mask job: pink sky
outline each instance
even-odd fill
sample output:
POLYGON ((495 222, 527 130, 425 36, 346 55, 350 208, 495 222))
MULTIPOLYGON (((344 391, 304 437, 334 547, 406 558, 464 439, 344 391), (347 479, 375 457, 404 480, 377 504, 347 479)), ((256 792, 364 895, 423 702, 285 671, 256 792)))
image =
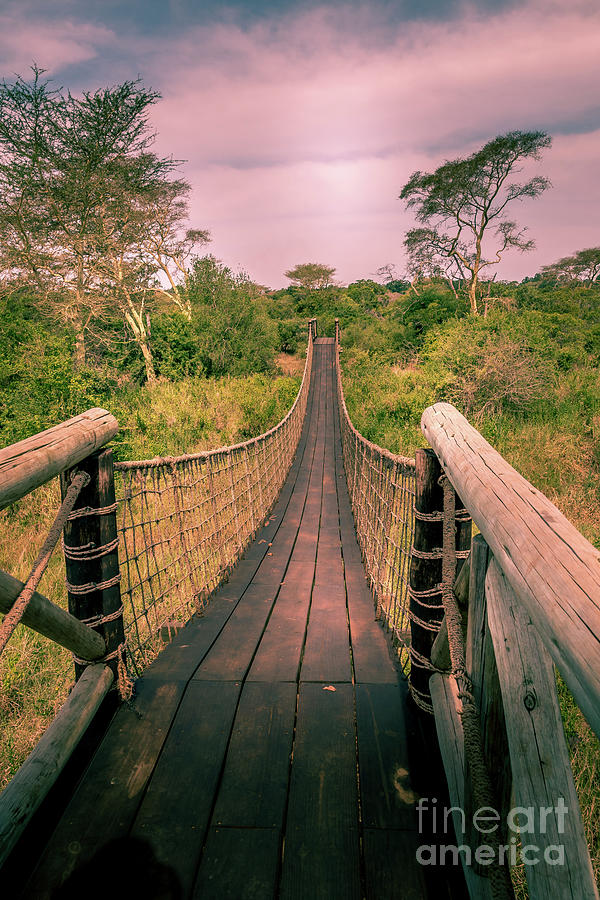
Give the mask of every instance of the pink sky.
POLYGON ((212 252, 233 268, 244 268, 256 281, 276 287, 286 284, 283 271, 301 261, 320 261, 336 267, 340 282, 371 276, 383 263, 395 263, 399 277, 403 272, 402 239, 414 221, 397 196, 414 169, 431 170, 446 159, 472 152, 496 134, 516 129, 543 129, 554 136, 554 145, 535 169, 551 178, 554 187, 541 198, 515 207, 514 218, 529 227, 538 249, 527 255, 509 254, 499 268, 498 278, 519 278, 560 257, 583 247, 600 245, 600 96, 600 7, 597 2, 551 3, 540 0, 492 13, 467 4, 445 18, 386 19, 375 6, 344 8, 321 7, 240 21, 234 10, 220 22, 205 21, 162 30, 119 28, 115 20, 85 17, 81 3, 55 2, 53 15, 31 16, 34 3, 10 7, 0 15, 0 60, 5 78, 24 71, 34 58, 65 86, 92 88, 139 75, 164 96, 152 113, 160 152, 188 160, 182 171, 193 186, 192 224, 213 232, 212 252))

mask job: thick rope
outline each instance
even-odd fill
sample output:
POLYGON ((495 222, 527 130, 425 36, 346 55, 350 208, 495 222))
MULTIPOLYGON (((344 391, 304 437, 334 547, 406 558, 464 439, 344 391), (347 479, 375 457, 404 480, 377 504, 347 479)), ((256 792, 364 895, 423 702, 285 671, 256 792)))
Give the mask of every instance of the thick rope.
POLYGON ((90 479, 87 473, 82 472, 74 474, 64 500, 59 510, 33 566, 28 578, 10 610, 4 618, 0 630, 0 655, 7 643, 23 616, 49 563, 52 554, 61 536, 64 526, 83 487, 88 484, 90 479))
MULTIPOLYGON (((463 728, 465 753, 472 781, 474 804, 479 809, 485 807, 498 809, 494 791, 485 760, 480 723, 480 715, 466 669, 466 649, 462 629, 462 618, 453 589, 456 565, 455 538, 455 495, 453 486, 445 474, 440 477, 444 495, 442 591, 448 634, 451 663, 451 674, 456 680, 461 708, 460 712, 463 728)), ((513 895, 508 869, 498 864, 500 843, 497 832, 486 835, 487 841, 494 851, 494 862, 486 869, 494 900, 509 900, 513 895)))

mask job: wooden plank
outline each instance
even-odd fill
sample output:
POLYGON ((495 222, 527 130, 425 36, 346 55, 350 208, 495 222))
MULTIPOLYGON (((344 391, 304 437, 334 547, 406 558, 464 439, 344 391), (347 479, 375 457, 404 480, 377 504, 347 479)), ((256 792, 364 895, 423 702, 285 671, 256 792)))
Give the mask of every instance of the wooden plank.
POLYGON ((317 606, 311 609, 300 676, 302 681, 339 682, 352 682, 352 675, 349 636, 346 607, 317 606))
POLYGON ((46 482, 66 469, 75 465, 110 441, 118 433, 118 421, 105 409, 93 408, 60 424, 0 450, 0 509, 4 508, 46 482))
MULTIPOLYGON (((298 564, 291 564, 286 575, 286 580, 282 586, 273 611, 258 648, 248 676, 248 681, 297 681, 301 656, 304 644, 311 593, 311 585, 294 573, 298 571, 298 564)), ((303 562, 301 566, 305 569, 303 562)))
POLYGON ((514 592, 531 617, 541 638, 594 731, 600 736, 600 552, 589 543, 549 500, 512 468, 450 404, 438 403, 424 411, 421 424, 423 432, 435 450, 452 482, 468 508, 514 592))
POLYGON ((303 684, 300 688, 299 706, 291 778, 280 895, 281 900, 355 900, 361 899, 356 758, 353 691, 351 685, 338 685, 335 692, 323 690, 319 684, 303 684))
POLYGON ((165 680, 169 679, 186 681, 191 678, 208 653, 239 602, 239 598, 233 599, 220 597, 211 601, 202 615, 194 615, 143 673, 143 679, 165 680))
POLYGON ((98 665, 88 667, 51 724, 45 732, 32 752, 0 795, 0 867, 5 862, 20 836, 63 770, 71 755, 93 718, 113 682, 113 673, 107 666, 98 665))
MULTIPOLYGON (((451 805, 454 809, 452 813, 457 846, 465 845, 465 838, 460 810, 464 810, 464 736, 459 711, 459 703, 456 683, 453 678, 435 673, 430 680, 430 688, 435 717, 435 723, 447 781, 451 805)), ((461 853, 460 857, 465 878, 471 900, 494 900, 489 879, 478 874, 474 868, 465 862, 465 854, 461 853)))
POLYGON ((406 700, 406 686, 402 692, 398 686, 387 684, 371 684, 356 686, 356 706, 359 770, 362 818, 365 827, 385 829, 416 829, 417 821, 415 806, 418 799, 410 780, 406 727, 403 707, 406 700))
POLYGON ((265 827, 281 828, 287 799, 288 780, 296 706, 296 683, 246 683, 243 689, 212 821, 213 826, 236 826, 248 828, 265 827))
POLYGON ((192 682, 186 691, 135 819, 131 835, 147 842, 159 863, 170 866, 175 872, 184 896, 188 896, 192 888, 197 864, 210 818, 241 687, 237 682, 192 682))
MULTIPOLYGON (((21 620, 23 624, 86 659, 97 659, 106 653, 104 640, 99 634, 38 592, 34 592, 21 620)), ((23 582, 0 570, 0 613, 7 613, 21 592, 24 586, 23 582)))
POLYGON ((373 597, 367 583, 363 567, 354 563, 346 568, 347 599, 355 680, 359 683, 378 683, 397 684, 399 676, 390 643, 380 623, 375 618, 375 611, 373 597))
POLYGON ((496 561, 492 559, 487 572, 486 587, 489 626, 494 648, 505 714, 515 797, 518 807, 533 807, 534 815, 527 818, 521 836, 522 843, 539 849, 533 855, 537 863, 524 866, 529 887, 534 898, 577 898, 581 900, 594 900, 598 895, 587 846, 557 699, 553 666, 527 611, 523 608, 496 561), (559 865, 547 861, 543 854, 547 846, 563 847, 564 861, 559 865))
POLYGON ((196 680, 214 681, 219 680, 238 681, 245 677, 264 630, 267 619, 275 601, 278 586, 253 582, 244 595, 227 621, 226 625, 192 677, 196 680))
POLYGON ((207 840, 193 893, 194 900, 272 900, 275 896, 280 854, 280 835, 278 829, 211 828, 207 840))
POLYGON ((49 896, 63 884, 75 870, 85 866, 108 842, 126 837, 152 772, 184 690, 184 683, 164 683, 141 679, 136 684, 136 697, 130 702, 121 706, 43 853, 26 891, 26 896, 49 896))
POLYGON ((366 900, 427 900, 429 894, 426 888, 423 870, 416 861, 416 852, 419 844, 418 837, 414 831, 365 828, 363 838, 365 863, 366 900))

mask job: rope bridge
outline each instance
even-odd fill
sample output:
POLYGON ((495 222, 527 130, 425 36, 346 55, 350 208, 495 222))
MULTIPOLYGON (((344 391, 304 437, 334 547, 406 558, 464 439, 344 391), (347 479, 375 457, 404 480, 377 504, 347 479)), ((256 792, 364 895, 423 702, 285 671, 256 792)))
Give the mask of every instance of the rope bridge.
MULTIPOLYGON (((557 798, 566 798, 570 814, 564 834, 552 818, 550 832, 535 836, 542 848, 564 842, 568 852, 564 871, 539 865, 527 872, 533 897, 597 897, 557 702, 552 658, 594 730, 600 734, 600 644, 598 552, 448 404, 437 404, 424 412, 421 427, 434 450, 417 450, 414 459, 393 454, 364 438, 350 421, 342 387, 339 335, 318 341, 313 375, 315 321, 311 319, 303 379, 294 404, 281 423, 257 438, 213 451, 115 464, 104 446, 116 433, 117 423, 105 410, 94 410, 4 451, 0 460, 0 509, 60 474, 63 503, 25 585, 0 572, 0 653, 20 620, 73 652, 78 680, 59 715, 2 795, 0 806, 0 866, 7 859, 29 819, 49 791, 115 680, 126 689, 125 652, 130 671, 139 675, 161 649, 161 629, 186 622, 228 576, 279 497, 287 497, 282 528, 268 524, 263 536, 288 548, 289 557, 264 551, 264 581, 243 586, 245 562, 231 576, 239 606, 218 609, 215 621, 225 648, 212 653, 212 637, 191 625, 206 657, 181 655, 186 684, 175 679, 168 651, 157 663, 173 682, 172 716, 193 714, 181 734, 201 723, 208 731, 196 744, 215 765, 215 791, 225 757, 214 757, 211 741, 228 732, 239 710, 253 722, 262 699, 244 712, 244 696, 289 695, 289 734, 297 742, 292 753, 280 734, 281 763, 290 796, 302 798, 296 810, 310 810, 304 791, 331 748, 344 738, 349 783, 361 773, 353 791, 374 789, 373 797, 396 796, 398 769, 395 743, 384 767, 379 758, 397 672, 386 672, 375 628, 361 557, 379 615, 392 635, 416 707, 433 713, 453 810, 497 809, 506 821, 513 792, 521 806, 557 811, 557 798), (67 571, 68 613, 36 591, 61 530, 67 571), (211 733, 209 721, 193 698, 213 693, 231 705, 231 719, 211 733), (305 681, 297 673, 266 682, 263 672, 288 662, 284 637, 297 650, 305 681), (340 719, 328 721, 324 704, 337 695, 340 719), (378 776, 387 779, 383 793, 365 761, 373 750, 378 776), (263 648, 257 675, 247 676, 256 661, 254 640, 263 648), (339 604, 335 639, 331 625, 334 601, 339 604), (300 616, 292 635, 285 631, 294 615, 300 616), (302 731, 313 701, 315 720, 302 731), (471 541, 472 515, 481 534, 471 541), (290 469, 296 489, 283 484, 290 469)), ((462 862, 471 896, 513 897, 506 861, 499 858, 489 870, 462 862)), ((351 851, 339 871, 369 863, 376 822, 386 840, 403 835, 390 803, 385 826, 373 815, 361 850, 351 851)), ((161 727, 176 754, 177 725, 139 715, 150 751, 161 727)), ((208 842, 251 834, 237 817, 237 798, 231 828, 211 830, 208 842)), ((458 821, 456 840, 477 858, 481 835, 461 835, 458 821)), ((157 763, 162 744, 156 743, 156 758, 148 770, 170 786, 171 772, 157 763)), ((332 795, 356 812, 351 790, 336 787, 332 795)), ((502 829, 489 843, 498 857, 508 836, 502 829)), ((155 688, 139 682, 142 708, 155 688)), ((158 694, 151 716, 168 715, 158 694)), ((152 785, 144 801, 154 822, 152 785)), ((269 751, 261 731, 257 759, 269 751)), ((127 794, 133 823, 139 802, 127 794)), ((275 833, 275 874, 280 863, 279 838, 275 833)), ((376 863, 393 857, 381 844, 376 863)), ((133 741, 136 764, 146 744, 133 741)), ((186 793, 198 770, 183 780, 180 787, 186 793)), ((249 767, 245 746, 237 773, 249 767)), ((257 839, 268 833, 252 819, 257 839)), ((90 781, 94 805, 102 794, 90 781)), ((208 626, 218 598, 201 625, 208 626)))
POLYGON ((415 460, 394 454, 368 440, 357 431, 349 416, 343 392, 340 359, 339 324, 336 319, 336 354, 337 384, 341 437, 345 469, 358 540, 375 600, 377 613, 383 617, 398 647, 401 664, 405 674, 410 670, 412 651, 409 624, 419 618, 409 609, 411 548, 413 543, 415 492, 415 460))
POLYGON ((312 370, 313 330, 311 326, 302 382, 293 406, 278 424, 260 436, 232 446, 180 456, 114 464, 117 478, 117 517, 120 542, 121 592, 125 605, 125 632, 130 663, 137 674, 160 652, 160 627, 177 622, 184 622, 194 613, 202 610, 210 594, 228 574, 266 517, 277 497, 293 460, 304 420, 312 370))

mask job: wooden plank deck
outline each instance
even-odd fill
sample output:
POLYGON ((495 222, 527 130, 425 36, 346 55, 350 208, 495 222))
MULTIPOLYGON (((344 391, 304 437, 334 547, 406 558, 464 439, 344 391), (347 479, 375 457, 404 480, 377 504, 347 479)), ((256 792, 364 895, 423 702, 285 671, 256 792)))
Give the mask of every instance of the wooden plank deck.
POLYGON ((36 865, 35 854, 23 898, 96 896, 94 885, 100 879, 103 896, 289 900, 387 900, 451 896, 438 886, 429 894, 415 855, 418 839, 405 724, 405 693, 374 612, 355 534, 343 469, 337 412, 333 340, 317 339, 307 417, 293 466, 270 518, 203 616, 192 619, 137 683, 136 699, 120 707, 36 865), (114 865, 120 859, 129 871, 116 894, 114 865))

